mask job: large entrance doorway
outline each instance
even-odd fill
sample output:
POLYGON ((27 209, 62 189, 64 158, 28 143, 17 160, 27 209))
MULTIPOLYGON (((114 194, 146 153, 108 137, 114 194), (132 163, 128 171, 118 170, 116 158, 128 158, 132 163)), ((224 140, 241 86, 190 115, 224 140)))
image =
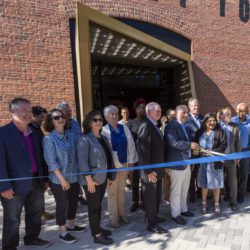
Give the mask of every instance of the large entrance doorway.
MULTIPOLYGON (((100 109, 109 104, 113 104, 119 107, 126 106, 132 111, 134 102, 139 98, 144 98, 147 102, 152 101, 159 102, 163 110, 174 107, 178 104, 187 102, 188 98, 195 95, 190 59, 191 59, 190 53, 174 46, 175 42, 172 36, 171 45, 166 42, 163 33, 154 29, 156 36, 143 32, 149 30, 143 22, 141 30, 135 28, 123 23, 119 20, 106 16, 83 5, 78 4, 78 13, 76 35, 76 49, 78 72, 78 78, 79 94, 81 117, 92 108, 100 109)), ((136 25, 140 28, 140 23, 136 21, 136 25)))

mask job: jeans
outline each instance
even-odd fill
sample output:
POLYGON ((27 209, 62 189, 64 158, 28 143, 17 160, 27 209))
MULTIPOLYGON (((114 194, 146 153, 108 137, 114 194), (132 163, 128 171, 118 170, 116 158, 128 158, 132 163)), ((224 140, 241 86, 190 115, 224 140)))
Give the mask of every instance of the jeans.
POLYGON ((19 244, 19 235, 20 217, 24 206, 25 210, 25 231, 24 242, 28 242, 30 240, 36 239, 40 233, 41 229, 41 217, 44 206, 44 191, 41 186, 39 180, 33 180, 32 189, 27 195, 19 196, 14 196, 14 198, 10 200, 9 199, 1 198, 3 209, 3 221, 2 244, 2 250, 14 250, 19 244))

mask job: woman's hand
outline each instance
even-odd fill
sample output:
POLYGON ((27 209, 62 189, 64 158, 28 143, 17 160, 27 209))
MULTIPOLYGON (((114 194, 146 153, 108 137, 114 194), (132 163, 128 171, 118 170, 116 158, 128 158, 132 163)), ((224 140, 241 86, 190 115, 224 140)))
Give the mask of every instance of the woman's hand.
POLYGON ((95 181, 94 182, 92 178, 89 178, 87 181, 87 187, 89 192, 91 193, 95 193, 96 189, 96 185, 98 185, 95 181))
POLYGON ((63 191, 67 191, 70 187, 70 185, 68 181, 66 180, 64 179, 66 178, 61 178, 60 183, 62 187, 63 191))

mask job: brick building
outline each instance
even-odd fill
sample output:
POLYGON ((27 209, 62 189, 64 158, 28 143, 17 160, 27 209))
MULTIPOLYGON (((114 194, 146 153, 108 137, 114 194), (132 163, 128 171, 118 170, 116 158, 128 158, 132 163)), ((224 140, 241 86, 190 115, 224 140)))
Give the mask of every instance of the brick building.
MULTIPOLYGON (((149 27, 151 31, 149 35, 154 36, 154 32, 159 28, 166 36, 173 35, 172 41, 166 41, 173 47, 190 55, 189 62, 191 66, 187 69, 185 60, 169 50, 170 56, 174 57, 171 62, 177 60, 178 65, 173 63, 163 67, 157 61, 164 62, 164 55, 167 61, 168 54, 154 48, 155 53, 159 53, 145 64, 132 60, 142 52, 133 52, 133 48, 129 50, 129 44, 135 47, 143 46, 142 42, 136 42, 128 36, 127 48, 123 50, 123 55, 131 52, 131 60, 123 60, 121 66, 118 61, 103 60, 108 57, 94 57, 95 50, 90 51, 92 62, 91 66, 93 87, 97 78, 102 80, 103 84, 114 79, 121 84, 118 92, 113 91, 115 87, 110 86, 110 90, 113 94, 118 93, 117 99, 124 94, 122 81, 118 74, 113 78, 112 72, 127 72, 128 78, 132 80, 144 78, 138 81, 142 86, 135 91, 139 96, 161 93, 163 102, 166 100, 166 108, 180 102, 185 102, 188 96, 182 98, 179 94, 184 89, 188 95, 196 95, 201 103, 202 112, 214 111, 221 106, 229 105, 234 108, 239 101, 250 103, 250 13, 250 0, 220 0, 216 1, 174 0, 81 0, 82 4, 98 11, 134 28, 149 27), (144 88, 150 81, 161 86, 164 79, 172 84, 154 90, 149 86, 144 88), (188 82, 183 85, 179 83, 185 81, 182 73, 188 71, 188 82), (164 99, 164 91, 175 89, 167 93, 168 99, 164 99), (179 47, 178 42, 183 43, 179 47), (104 71, 109 72, 106 76, 104 71)), ((76 0, 1 0, 0 5, 0 108, 0 125, 8 121, 8 101, 15 96, 24 96, 32 100, 33 104, 39 104, 49 109, 53 107, 62 100, 70 102, 76 111, 80 112, 79 88, 77 84, 77 79, 74 50, 74 29, 76 14, 76 0)), ((97 102, 94 106, 99 107, 109 101, 98 102, 101 98, 98 88, 93 89, 93 100, 97 102)), ((90 32, 100 30, 105 36, 111 32, 93 24, 90 28, 90 32)), ((119 30, 111 34, 112 38, 115 36, 118 48, 120 37, 119 30)), ((90 48, 94 46, 94 37, 90 36, 91 41, 90 48)), ((145 46, 145 52, 153 48, 145 46)), ((107 51, 102 47, 99 52, 107 51)), ((145 53, 144 58, 150 58, 145 53)))

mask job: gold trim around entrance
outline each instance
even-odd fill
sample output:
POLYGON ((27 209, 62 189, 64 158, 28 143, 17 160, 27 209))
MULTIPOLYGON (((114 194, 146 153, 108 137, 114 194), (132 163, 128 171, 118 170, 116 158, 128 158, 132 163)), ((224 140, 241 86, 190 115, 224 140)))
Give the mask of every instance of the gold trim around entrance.
POLYGON ((80 117, 82 121, 84 115, 92 109, 93 102, 92 99, 91 64, 90 44, 89 33, 89 26, 91 22, 98 24, 113 31, 118 32, 126 36, 134 39, 140 42, 162 51, 181 59, 187 61, 191 61, 191 55, 176 48, 153 37, 132 27, 121 22, 109 16, 105 15, 82 4, 77 1, 76 28, 76 51, 77 69, 78 83, 79 93, 80 117))

